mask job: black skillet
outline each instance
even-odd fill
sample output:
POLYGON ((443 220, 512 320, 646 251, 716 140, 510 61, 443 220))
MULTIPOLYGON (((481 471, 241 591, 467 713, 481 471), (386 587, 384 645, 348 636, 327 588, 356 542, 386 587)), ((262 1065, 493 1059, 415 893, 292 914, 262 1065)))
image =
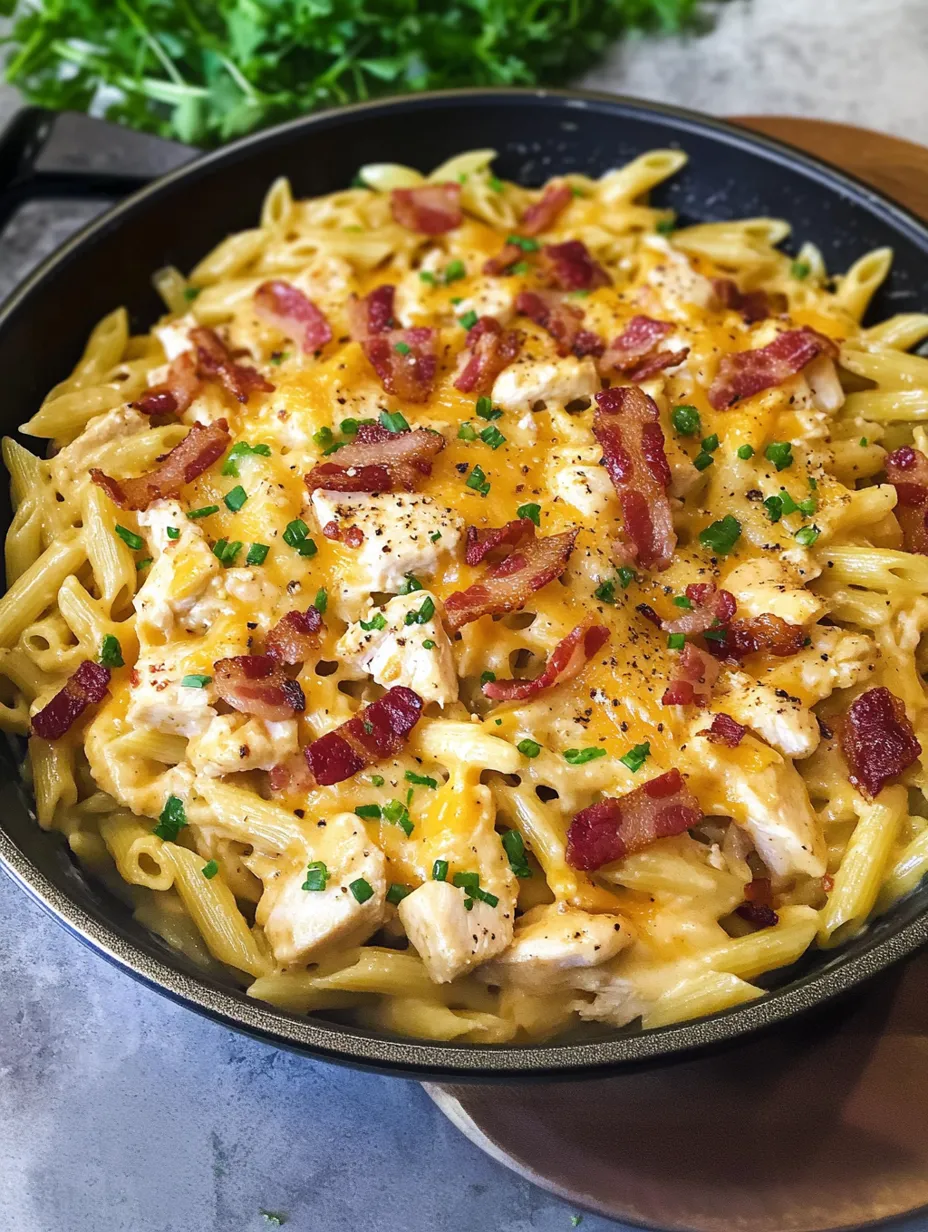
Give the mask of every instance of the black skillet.
MULTIPOLYGON (((139 189, 65 244, 26 281, 0 311, 1 431, 9 433, 31 416, 46 391, 69 373, 93 324, 116 305, 127 304, 135 329, 146 329, 163 309, 149 283, 152 271, 170 262, 186 271, 227 233, 254 225, 266 189, 277 175, 289 176, 296 196, 313 196, 347 186, 363 163, 396 161, 428 170, 461 150, 491 146, 499 151, 498 174, 534 186, 559 171, 597 175, 653 147, 682 147, 691 158, 685 169, 656 194, 657 203, 675 208, 684 222, 767 215, 790 219, 798 239, 817 243, 830 269, 842 270, 867 249, 890 244, 897 252, 893 272, 872 308, 873 318, 928 308, 928 230, 910 214, 860 183, 796 150, 709 118, 658 105, 580 92, 460 91, 354 106, 288 123, 191 162, 192 151, 82 117, 28 111, 0 138, 0 221, 30 197, 116 195, 139 189)), ((8 872, 70 931, 132 975, 200 1012, 260 1038, 323 1058, 415 1077, 499 1079, 587 1075, 676 1059, 700 1049, 716 1048, 832 1001, 928 941, 928 887, 919 888, 858 938, 837 951, 815 954, 774 980, 769 997, 710 1017, 645 1033, 606 1031, 596 1039, 519 1048, 425 1043, 368 1032, 315 1018, 303 1019, 248 999, 229 982, 209 978, 133 920, 124 906, 79 871, 60 836, 40 831, 18 786, 14 751, 5 757, 0 856, 8 872)), ((10 516, 5 482, 0 497, 4 533, 10 516)))

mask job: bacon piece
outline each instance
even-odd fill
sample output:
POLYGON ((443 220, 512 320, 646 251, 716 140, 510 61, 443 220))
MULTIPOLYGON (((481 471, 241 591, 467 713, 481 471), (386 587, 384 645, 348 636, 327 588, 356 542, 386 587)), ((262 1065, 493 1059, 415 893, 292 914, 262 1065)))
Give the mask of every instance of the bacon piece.
POLYGON ((671 352, 658 350, 659 343, 674 330, 673 324, 638 314, 631 319, 626 327, 606 348, 599 363, 600 371, 605 374, 614 369, 624 373, 634 380, 641 380, 674 363, 682 362, 688 351, 671 352))
POLYGON ((443 234, 459 226, 462 220, 460 201, 461 185, 451 182, 424 184, 414 188, 394 189, 391 193, 391 212, 395 221, 408 229, 422 234, 433 235, 443 234))
POLYGON ((302 752, 297 752, 281 763, 271 768, 268 773, 268 784, 273 794, 292 793, 307 793, 315 788, 316 784, 302 752))
POLYGON ((466 527, 466 537, 465 558, 467 564, 475 566, 483 562, 487 555, 503 547, 515 548, 523 539, 533 539, 535 534, 535 524, 530 518, 525 517, 515 519, 498 528, 479 529, 473 526, 466 527))
POLYGON ((314 606, 305 611, 292 610, 284 615, 268 633, 265 642, 265 654, 284 664, 293 665, 305 662, 319 645, 324 626, 320 612, 314 606))
POLYGON ((520 246, 507 242, 497 255, 486 260, 482 268, 483 273, 490 276, 505 275, 511 269, 509 268, 525 258, 526 254, 520 246))
POLYGON ((433 459, 445 446, 445 440, 440 433, 425 429, 392 433, 375 425, 364 434, 360 428, 354 442, 339 450, 332 460, 317 463, 304 480, 310 492, 320 489, 345 492, 376 492, 413 491, 422 479, 431 473, 433 459))
POLYGON ((778 923, 778 916, 773 907, 772 885, 769 878, 755 878, 744 888, 745 902, 735 909, 737 914, 758 928, 771 927, 778 923))
POLYGON ((283 721, 305 710, 305 696, 298 682, 287 677, 277 659, 269 654, 261 655, 245 655, 217 660, 213 666, 214 682, 217 693, 221 699, 238 711, 269 722, 283 721))
POLYGON ((223 455, 231 442, 227 421, 220 419, 208 425, 195 423, 183 440, 163 458, 155 469, 138 477, 118 480, 107 475, 97 468, 90 468, 91 480, 103 489, 120 508, 138 511, 147 509, 153 501, 178 495, 182 487, 204 472, 223 455))
POLYGON ((437 329, 422 327, 406 329, 395 328, 393 319, 395 287, 386 283, 378 287, 362 300, 349 304, 348 315, 352 337, 359 343, 387 393, 410 402, 423 402, 429 398, 437 372, 437 329))
POLYGON ((886 460, 886 480, 896 488, 897 504, 894 511, 903 533, 904 546, 909 552, 928 555, 928 458, 920 451, 910 446, 902 446, 891 453, 886 460))
POLYGON ((107 693, 111 674, 109 669, 90 660, 84 660, 70 677, 61 690, 31 719, 31 731, 33 735, 49 741, 61 738, 89 706, 99 703, 107 693))
POLYGON ((708 392, 709 404, 716 410, 728 409, 738 401, 780 384, 797 373, 818 356, 824 354, 836 358, 839 350, 833 341, 809 327, 782 332, 768 346, 724 355, 720 364, 717 375, 708 392))
POLYGON ((381 284, 361 300, 352 299, 348 307, 348 318, 352 337, 363 344, 371 335, 385 333, 395 327, 394 315, 395 286, 388 284, 381 284))
POLYGON ((488 393, 498 375, 518 357, 524 340, 524 333, 516 330, 504 330, 494 317, 486 315, 479 318, 475 325, 467 332, 466 344, 471 353, 463 363, 454 382, 455 388, 463 392, 488 393))
POLYGON ((730 716, 724 713, 718 713, 714 717, 709 728, 700 733, 713 743, 723 744, 732 748, 737 747, 743 738, 747 731, 746 727, 738 723, 730 716))
POLYGON ((207 327, 196 327, 189 332, 196 349, 198 375, 202 379, 215 381, 220 384, 241 403, 246 403, 252 392, 273 392, 275 387, 251 366, 241 364, 234 360, 228 349, 214 330, 207 327))
POLYGON ((541 254, 542 267, 550 281, 565 291, 588 290, 610 285, 611 280, 608 274, 593 258, 582 241, 573 240, 554 245, 545 245, 541 254))
POLYGON ((165 380, 145 391, 141 398, 129 405, 147 415, 181 414, 188 409, 199 391, 201 383, 197 373, 192 352, 186 351, 174 359, 168 368, 165 380))
POLYGON ((560 576, 566 567, 578 533, 578 529, 547 537, 534 538, 515 550, 503 561, 490 567, 481 579, 463 591, 455 592, 445 600, 446 623, 454 631, 486 614, 500 614, 520 610, 532 594, 560 576))
POLYGON ((531 680, 514 679, 489 681, 482 686, 484 695, 496 701, 522 701, 558 684, 566 683, 576 678, 590 659, 595 656, 609 638, 609 630, 589 619, 576 627, 558 643, 548 658, 540 675, 531 680))
POLYGON ((568 831, 566 861, 569 866, 584 871, 592 871, 651 845, 657 839, 680 834, 698 824, 703 816, 701 808, 678 770, 673 769, 619 798, 607 798, 575 814, 568 831))
POLYGON ((746 323, 754 323, 773 315, 785 313, 789 305, 786 296, 781 292, 770 293, 761 289, 743 293, 732 279, 724 278, 712 278, 712 284, 716 300, 720 308, 739 312, 746 323))
POLYGON ((305 353, 313 353, 331 341, 333 334, 330 326, 322 311, 297 288, 283 280, 276 279, 262 283, 256 290, 254 296, 256 314, 286 336, 299 343, 305 353))
POLYGON ((573 193, 570 185, 561 181, 553 181, 547 185, 540 200, 532 204, 524 211, 520 223, 520 233, 526 236, 533 237, 548 229, 573 200, 573 193))
POLYGON ((706 640, 708 650, 715 657, 733 665, 739 664, 747 655, 763 651, 778 657, 789 657, 799 652, 805 643, 806 633, 804 627, 790 624, 772 613, 765 613, 754 618, 733 620, 725 627, 706 640))
POLYGON ((840 747, 850 770, 849 779, 866 797, 875 798, 886 783, 904 770, 918 758, 922 751, 902 701, 884 687, 875 687, 861 694, 850 706, 839 733, 840 747))
POLYGON ((409 734, 422 715, 423 700, 412 690, 403 686, 395 686, 346 722, 304 748, 305 761, 318 784, 326 786, 345 780, 364 768, 399 752, 409 734))
POLYGON ((714 583, 697 583, 686 586, 685 596, 693 606, 674 620, 661 622, 662 629, 667 632, 691 635, 702 633, 714 626, 727 626, 734 616, 736 609, 736 601, 731 592, 716 587, 714 583))
POLYGON ((712 688, 720 672, 720 666, 716 661, 693 643, 687 641, 677 662, 675 673, 663 695, 661 704, 666 706, 677 705, 693 705, 704 708, 710 700, 712 688))
POLYGON ((584 315, 582 311, 566 302, 558 292, 521 290, 517 296, 515 303, 515 312, 527 316, 552 336, 556 342, 559 355, 565 356, 570 353, 577 338, 581 332, 584 315))
POLYGON ((636 387, 613 387, 596 394, 597 410, 594 416, 593 431, 603 451, 603 462, 618 494, 623 514, 625 535, 634 549, 635 562, 645 568, 666 569, 672 560, 676 542, 667 490, 671 481, 671 473, 664 451, 664 436, 660 426, 658 409, 653 400, 636 387))

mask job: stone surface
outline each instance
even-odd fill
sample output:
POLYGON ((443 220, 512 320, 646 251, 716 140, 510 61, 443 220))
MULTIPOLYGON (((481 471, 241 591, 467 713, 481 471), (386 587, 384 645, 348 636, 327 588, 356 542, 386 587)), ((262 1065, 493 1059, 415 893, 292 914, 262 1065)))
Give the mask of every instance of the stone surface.
MULTIPOLYGON (((490 1161, 451 1128, 416 1085, 318 1064, 236 1036, 132 982, 70 937, 5 877, 0 879, 0 1229, 18 1232, 257 1232, 269 1226, 260 1211, 282 1211, 295 1232, 567 1232, 575 1211, 490 1161)), ((917 0, 733 0, 721 7, 714 31, 698 38, 635 41, 617 50, 587 84, 722 113, 773 112, 847 120, 928 142, 924 79, 928 50, 928 3, 917 0)), ((0 296, 99 207, 90 203, 58 203, 28 207, 0 243, 0 296)), ((603 1232, 620 1226, 585 1214, 583 1232, 603 1232)), ((14 92, 0 86, 0 121, 17 106, 14 92)), ((923 1217, 893 1224, 893 1232, 928 1228, 923 1217)))

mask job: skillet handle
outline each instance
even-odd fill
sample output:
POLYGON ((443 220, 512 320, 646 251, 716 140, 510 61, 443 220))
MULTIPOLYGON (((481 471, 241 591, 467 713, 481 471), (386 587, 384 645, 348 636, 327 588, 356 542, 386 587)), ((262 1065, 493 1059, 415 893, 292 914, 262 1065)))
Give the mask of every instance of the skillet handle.
POLYGON ((0 230, 22 203, 34 199, 61 197, 121 197, 198 156, 199 150, 76 112, 56 112, 38 107, 20 109, 0 136, 0 230))

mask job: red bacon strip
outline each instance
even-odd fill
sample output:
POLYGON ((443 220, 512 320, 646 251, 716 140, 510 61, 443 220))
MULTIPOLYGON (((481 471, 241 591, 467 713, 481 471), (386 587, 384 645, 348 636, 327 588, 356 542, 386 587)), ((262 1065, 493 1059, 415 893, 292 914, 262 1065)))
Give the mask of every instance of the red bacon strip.
POLYGON ((573 530, 552 536, 533 539, 515 550, 503 561, 490 567, 481 579, 465 590, 452 593, 445 602, 447 624, 454 631, 486 614, 503 614, 521 609, 532 594, 561 575, 566 566, 579 531, 573 530))
POLYGON ((524 211, 520 223, 520 233, 526 236, 533 237, 550 228, 559 216, 573 200, 573 194, 570 185, 561 181, 553 181, 546 186, 540 201, 532 204, 524 211))
POLYGON ((897 502, 894 512, 902 530, 905 549, 910 552, 928 555, 928 458, 920 451, 910 446, 902 446, 891 453, 886 460, 886 480, 896 488, 897 502))
POLYGON ((154 500, 178 496, 182 487, 204 472, 223 455, 231 442, 227 421, 220 419, 208 425, 195 423, 181 442, 164 457, 155 469, 138 477, 118 480, 107 475, 97 468, 90 468, 91 480, 103 489, 120 508, 138 511, 147 509, 154 500))
POLYGON ((800 371, 821 353, 837 358, 838 349, 834 341, 808 327, 782 332, 765 347, 725 355, 720 364, 717 375, 708 392, 709 404, 716 410, 726 409, 743 399, 780 384, 800 371))
POLYGON ((265 642, 265 654, 283 664, 293 665, 305 662, 319 645, 324 626, 320 612, 313 606, 306 611, 293 610, 285 614, 268 633, 265 642))
POLYGON ((661 704, 666 706, 679 705, 693 705, 704 708, 710 700, 712 688, 720 672, 720 665, 692 642, 687 642, 680 654, 675 673, 663 695, 661 704))
POLYGON ((245 655, 222 659, 214 663, 213 670, 215 688, 220 698, 236 710, 269 722, 283 721, 305 710, 305 697, 299 683, 286 676, 279 662, 269 654, 261 655, 245 655))
POLYGON ((213 329, 206 327, 196 327, 189 332, 196 349, 198 375, 203 379, 215 381, 220 384, 241 403, 246 403, 252 392, 274 392, 275 386, 269 382, 253 367, 241 364, 234 360, 228 349, 213 329))
POLYGON ((395 288, 388 283, 373 290, 364 300, 351 302, 348 314, 352 337, 359 342, 387 393, 410 402, 423 402, 429 398, 437 372, 437 330, 423 327, 396 329, 393 320, 395 288))
POLYGON ((391 193, 391 211, 395 221, 408 229, 422 234, 433 235, 443 234, 459 226, 462 220, 460 201, 461 185, 451 182, 421 185, 414 188, 394 189, 391 193))
POLYGON ((799 652, 805 643, 806 633, 804 627, 790 624, 772 613, 765 613, 756 617, 732 620, 725 628, 719 629, 706 642, 707 648, 713 656, 732 665, 737 665, 750 654, 763 651, 778 657, 789 657, 799 652))
POLYGON ((658 839, 680 834, 698 824, 703 816, 701 808, 678 770, 673 769, 619 798, 607 798, 577 813, 569 826, 566 854, 568 866, 584 871, 594 871, 603 866, 649 846, 658 839))
POLYGON ((111 673, 109 669, 89 660, 85 660, 78 667, 60 691, 31 719, 31 731, 33 735, 49 741, 61 738, 80 717, 89 706, 99 703, 107 694, 111 673))
POLYGON ((849 778, 862 794, 872 799, 877 796, 885 784, 903 771, 918 758, 922 751, 902 701, 884 687, 877 687, 860 694, 850 706, 839 733, 840 746, 850 771, 849 778))
POLYGON ((737 747, 740 743, 747 731, 746 727, 738 723, 730 716, 724 713, 718 713, 714 717, 710 727, 701 732, 711 742, 725 745, 731 748, 737 747))
POLYGON ((191 352, 183 352, 169 366, 165 380, 145 391, 141 398, 130 404, 134 408, 147 415, 182 414, 190 406, 200 389, 200 380, 197 374, 195 361, 191 352))
POLYGON ((338 451, 333 460, 317 463, 304 480, 310 492, 320 489, 345 492, 386 492, 414 490, 420 481, 431 473, 433 459, 445 446, 445 440, 440 433, 425 429, 392 433, 376 424, 359 430, 355 441, 338 451))
POLYGON ((780 292, 769 293, 763 289, 743 293, 732 279, 724 278, 712 278, 712 285, 719 308, 739 312, 746 323, 753 323, 786 311, 788 307, 787 297, 780 292))
POLYGON ((571 240, 560 244, 544 246, 541 253, 542 268, 550 281, 565 291, 588 290, 610 285, 611 280, 608 274, 593 258, 581 240, 571 240))
POLYGON ((399 752, 409 734, 421 716, 423 705, 422 699, 410 689, 403 686, 395 686, 346 722, 313 742, 303 750, 306 763, 317 783, 326 787, 349 778, 362 769, 399 752))
POLYGON ((758 928, 771 927, 778 923, 778 916, 773 907, 772 885, 769 878, 755 878, 744 888, 745 902, 735 909, 737 914, 758 928))
POLYGON ((576 678, 590 659, 595 656, 609 638, 609 630, 590 619, 576 627, 558 643, 548 658, 540 675, 531 680, 512 679, 489 681, 482 686, 483 694, 495 701, 519 701, 524 700, 556 685, 568 682, 576 678))
POLYGON ((297 288, 283 280, 271 280, 261 284, 255 291, 254 300, 256 314, 286 336, 299 343, 306 354, 315 352, 331 341, 333 334, 330 326, 322 311, 297 288))
POLYGON ((479 529, 473 526, 466 527, 466 540, 465 555, 466 563, 473 566, 480 564, 491 553, 503 547, 515 548, 523 539, 533 539, 535 534, 535 525, 530 518, 525 517, 515 519, 498 528, 479 529))
POLYGON ((633 380, 642 380, 662 369, 684 360, 689 350, 676 352, 658 350, 660 342, 674 330, 673 324, 638 314, 631 319, 623 331, 606 348, 600 360, 599 369, 604 374, 614 369, 626 374, 633 380))
POLYGON ((455 388, 463 392, 488 393, 498 375, 518 357, 524 338, 523 332, 515 330, 504 330, 494 317, 486 315, 479 318, 475 325, 468 331, 466 343, 470 353, 463 363, 454 382, 455 388))
POLYGON ((395 285, 383 284, 373 290, 362 300, 352 300, 348 307, 348 318, 352 337, 363 344, 371 335, 384 333, 394 328, 394 315, 395 285))
POLYGON ((686 586, 685 596, 693 606, 673 621, 661 621, 661 627, 665 632, 692 635, 702 633, 714 626, 727 626, 734 616, 736 609, 736 601, 733 595, 726 590, 717 588, 714 583, 697 583, 686 586))
POLYGON ((512 243, 506 243, 502 249, 497 255, 486 260, 482 268, 482 272, 487 275, 494 276, 507 274, 512 266, 526 258, 526 254, 521 247, 512 243))
POLYGON ((555 338, 559 355, 566 355, 572 352, 579 357, 588 354, 599 355, 604 348, 604 344, 596 333, 583 329, 584 314, 581 310, 570 304, 557 292, 524 290, 519 292, 515 302, 515 311, 528 317, 555 338))
POLYGON ((603 462, 618 494, 623 514, 625 535, 634 551, 635 562, 645 568, 666 569, 672 560, 676 542, 667 490, 671 481, 671 473, 664 451, 664 439, 655 402, 636 387, 612 387, 596 394, 597 410, 594 416, 593 431, 603 451, 603 462))

